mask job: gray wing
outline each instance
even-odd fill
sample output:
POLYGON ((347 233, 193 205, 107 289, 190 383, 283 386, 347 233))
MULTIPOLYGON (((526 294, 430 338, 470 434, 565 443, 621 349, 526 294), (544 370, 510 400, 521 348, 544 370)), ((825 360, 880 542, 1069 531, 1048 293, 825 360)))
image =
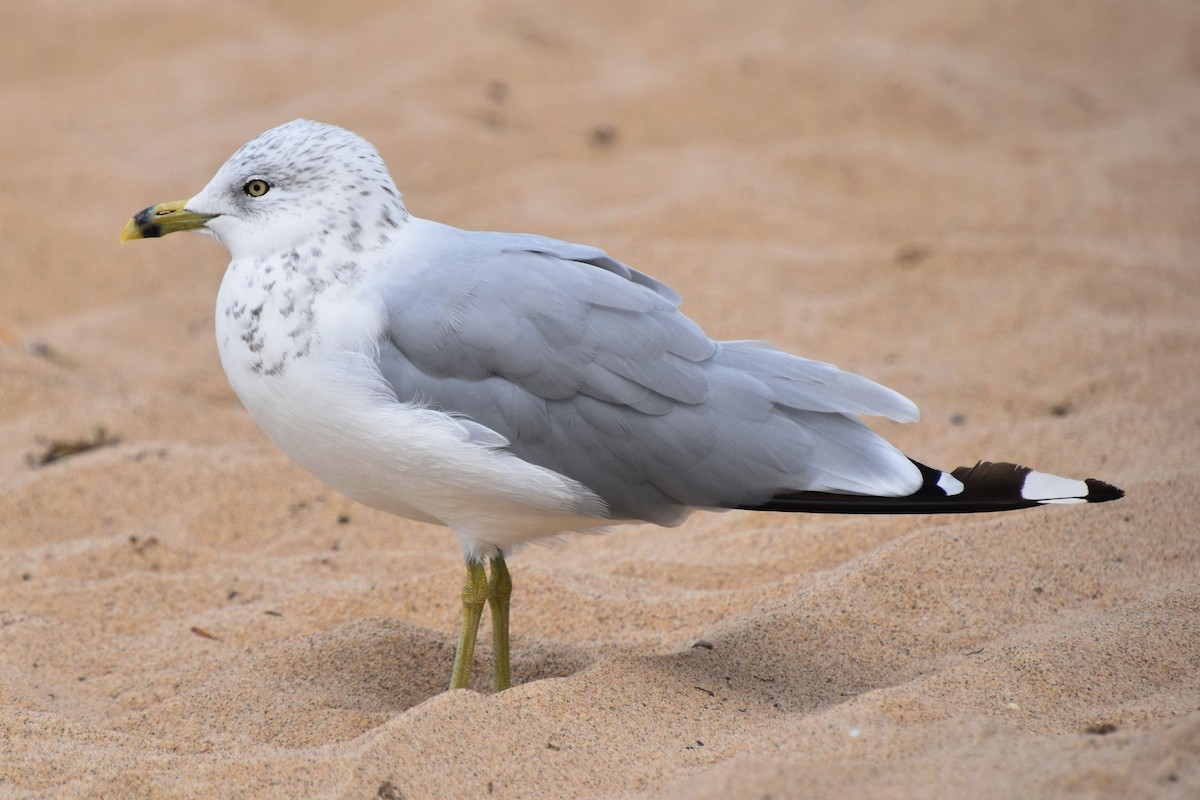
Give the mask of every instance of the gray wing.
POLYGON ((426 264, 397 270, 384 291, 389 319, 379 352, 379 367, 401 401, 421 403, 475 422, 480 443, 506 447, 519 457, 581 482, 605 501, 613 518, 672 523, 690 506, 726 507, 756 503, 784 491, 816 490, 905 495, 915 489, 910 462, 856 419, 856 414, 881 414, 900 420, 916 419, 916 407, 895 392, 829 365, 792 356, 757 342, 715 342, 678 310, 679 296, 665 285, 608 257, 602 250, 535 236, 471 233, 441 226, 426 264))

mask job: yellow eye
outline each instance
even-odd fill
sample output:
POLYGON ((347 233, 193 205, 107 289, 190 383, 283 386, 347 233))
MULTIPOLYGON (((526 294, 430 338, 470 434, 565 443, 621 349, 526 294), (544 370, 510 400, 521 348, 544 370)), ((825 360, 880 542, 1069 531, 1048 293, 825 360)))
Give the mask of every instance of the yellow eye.
POLYGON ((265 180, 259 179, 253 179, 246 183, 243 188, 244 192, 251 197, 260 197, 266 194, 271 187, 265 180))

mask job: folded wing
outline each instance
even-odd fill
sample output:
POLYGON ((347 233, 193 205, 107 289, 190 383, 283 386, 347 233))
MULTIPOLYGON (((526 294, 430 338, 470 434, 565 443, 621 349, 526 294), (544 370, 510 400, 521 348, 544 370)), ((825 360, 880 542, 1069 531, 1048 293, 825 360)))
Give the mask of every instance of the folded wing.
POLYGON ((907 422, 918 417, 914 404, 889 389, 826 364, 795 357, 758 342, 715 342, 678 310, 679 296, 663 284, 606 256, 601 250, 535 236, 477 233, 431 225, 422 248, 428 264, 398 264, 384 288, 389 314, 379 350, 379 368, 401 402, 416 402, 464 418, 504 438, 491 440, 519 457, 579 481, 605 500, 612 518, 674 523, 691 507, 753 507, 783 493, 807 491, 895 496, 912 493, 921 486, 921 473, 906 457, 860 422, 858 414, 876 414, 907 422))

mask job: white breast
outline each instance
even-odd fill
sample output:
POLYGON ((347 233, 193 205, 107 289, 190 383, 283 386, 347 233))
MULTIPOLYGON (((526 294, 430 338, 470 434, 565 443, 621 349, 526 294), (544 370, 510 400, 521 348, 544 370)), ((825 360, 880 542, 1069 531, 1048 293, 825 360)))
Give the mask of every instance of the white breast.
POLYGON ((232 267, 221 284, 216 312, 218 349, 230 384, 260 427, 289 457, 340 492, 364 504, 405 517, 447 525, 454 530, 468 555, 490 555, 496 549, 567 530, 588 529, 607 524, 602 502, 578 482, 521 460, 475 437, 461 422, 442 412, 399 401, 377 369, 375 346, 387 320, 379 298, 355 287, 331 286, 310 300, 306 314, 288 306, 302 289, 248 279, 232 267))

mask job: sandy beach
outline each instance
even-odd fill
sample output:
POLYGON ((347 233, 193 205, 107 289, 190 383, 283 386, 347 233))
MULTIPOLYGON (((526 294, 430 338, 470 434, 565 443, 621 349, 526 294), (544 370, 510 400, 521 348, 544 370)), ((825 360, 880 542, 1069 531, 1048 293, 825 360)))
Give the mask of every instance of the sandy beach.
POLYGON ((1029 798, 1197 798, 1200 794, 1200 7, 1193 2, 993 3, 764 2, 759 4, 483 2, 165 3, 54 1, 0 9, 0 445, 0 798, 1029 798), (228 253, 204 236, 118 245, 125 220, 148 204, 191 197, 243 141, 296 116, 336 123, 362 134, 381 150, 412 214, 472 229, 534 232, 595 245, 681 291, 686 312, 716 338, 757 339, 864 374, 911 397, 924 412, 919 424, 871 423, 910 455, 943 469, 991 458, 1122 486, 1121 502, 970 516, 854 517, 701 512, 676 529, 636 526, 524 549, 513 555, 513 689, 492 696, 487 630, 477 652, 476 691, 446 692, 459 615, 462 555, 449 530, 390 517, 348 501, 291 463, 256 427, 224 380, 213 339, 214 300, 228 253))

